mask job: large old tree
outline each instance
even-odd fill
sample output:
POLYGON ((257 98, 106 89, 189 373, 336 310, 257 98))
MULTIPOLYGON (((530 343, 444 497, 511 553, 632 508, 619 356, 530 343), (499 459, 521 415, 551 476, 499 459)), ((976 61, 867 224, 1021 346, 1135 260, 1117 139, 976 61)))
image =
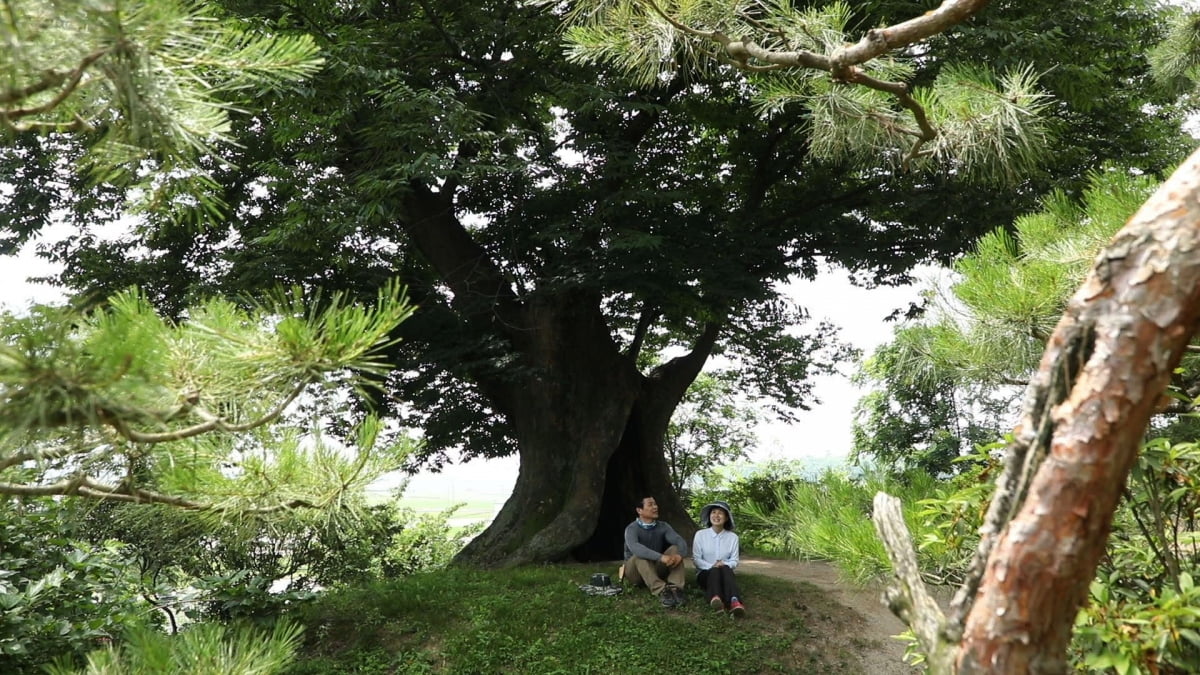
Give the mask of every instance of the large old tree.
MULTIPOLYGON (((61 279, 82 291, 81 302, 137 282, 170 311, 195 294, 245 295, 285 281, 372 295, 384 280, 400 274, 420 309, 404 326, 386 396, 374 403, 426 428, 428 458, 460 446, 472 457, 519 453, 522 467, 514 493, 490 527, 461 554, 465 561, 490 564, 619 555, 619 532, 638 497, 652 493, 677 527, 692 520, 671 488, 661 443, 672 411, 708 358, 717 352, 741 359, 743 383, 797 406, 808 398, 807 377, 840 355, 821 329, 799 336, 786 330, 803 316, 779 296, 776 281, 814 274, 823 262, 839 263, 873 280, 896 279, 917 262, 947 258, 964 248, 976 234, 1012 219, 1052 184, 1075 190, 1084 171, 1113 156, 1150 172, 1161 172, 1172 160, 1169 107, 1146 116, 1145 64, 1133 47, 1157 38, 1154 18, 1139 1, 994 7, 994 16, 927 44, 911 67, 913 83, 928 82, 952 61, 1025 58, 1054 102, 1044 113, 1049 129, 1071 129, 1069 136, 1048 134, 1038 171, 1012 177, 1005 190, 937 163, 905 172, 896 160, 865 169, 861 152, 849 159, 814 149, 813 113, 797 103, 760 116, 744 82, 725 68, 708 71, 681 59, 673 76, 634 86, 620 71, 564 60, 555 12, 520 3, 443 1, 358 3, 318 1, 272 5, 228 2, 229 12, 317 37, 328 65, 307 91, 265 99, 263 113, 244 120, 230 166, 214 167, 227 217, 203 228, 149 216, 133 238, 106 241, 88 229, 105 196, 88 193, 75 203, 80 234, 54 251, 69 266, 61 279), (651 350, 672 358, 640 359, 651 350)), ((913 13, 908 3, 865 3, 850 14, 851 26, 890 24, 913 13)), ((48 159, 5 163, 5 170, 26 188, 58 176, 61 166, 48 159)), ((16 231, 33 231, 53 204, 39 193, 19 189, 9 200, 24 204, 16 231)))

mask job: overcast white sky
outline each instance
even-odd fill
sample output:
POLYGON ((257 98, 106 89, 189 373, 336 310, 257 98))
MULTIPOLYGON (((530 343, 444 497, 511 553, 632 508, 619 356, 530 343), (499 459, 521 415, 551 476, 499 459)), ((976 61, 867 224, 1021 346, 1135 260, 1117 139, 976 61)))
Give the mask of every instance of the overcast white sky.
MULTIPOLYGON (((850 285, 844 273, 829 272, 810 282, 793 284, 793 296, 801 306, 806 307, 814 321, 827 320, 843 328, 843 338, 867 354, 891 337, 891 326, 883 321, 891 312, 917 299, 917 289, 912 287, 864 289, 850 285)), ((861 394, 849 383, 849 365, 845 376, 821 377, 814 390, 823 403, 802 414, 795 424, 765 423, 759 430, 759 450, 754 459, 842 458, 849 452, 852 409, 861 394)), ((412 478, 407 492, 410 496, 505 500, 516 477, 518 465, 516 457, 501 460, 481 461, 450 467, 441 474, 425 474, 412 478)), ((63 298, 59 291, 45 286, 26 283, 26 277, 46 274, 50 269, 27 249, 20 256, 0 257, 0 307, 14 311, 34 302, 53 302, 63 298)))

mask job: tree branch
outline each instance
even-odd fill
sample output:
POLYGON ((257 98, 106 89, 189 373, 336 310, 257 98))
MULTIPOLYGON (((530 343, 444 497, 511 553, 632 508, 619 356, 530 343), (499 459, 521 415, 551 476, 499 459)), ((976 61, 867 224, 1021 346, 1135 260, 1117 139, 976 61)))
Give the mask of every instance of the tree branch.
POLYGON ((904 519, 900 500, 881 492, 875 496, 872 519, 891 562, 896 583, 885 590, 884 601, 893 612, 912 629, 926 657, 930 672, 945 673, 953 658, 955 645, 944 638, 945 618, 939 606, 929 593, 922 579, 912 539, 904 519))
POLYGON ((26 462, 64 459, 73 455, 81 455, 93 452, 94 448, 90 446, 84 448, 74 447, 67 449, 40 451, 24 451, 9 456, 0 461, 0 472, 13 466, 17 466, 26 462))
POLYGON ((76 90, 86 70, 99 59, 109 53, 110 49, 106 48, 94 52, 84 57, 76 68, 69 73, 46 72, 40 81, 20 89, 10 90, 0 93, 0 104, 17 103, 32 95, 59 85, 66 81, 65 85, 57 95, 45 104, 28 108, 19 108, 0 111, 0 115, 5 121, 19 119, 26 116, 43 113, 53 109, 59 105, 76 90))
MULTIPOLYGON (((748 72, 792 68, 823 70, 830 73, 834 82, 858 85, 893 95, 900 106, 912 113, 920 132, 907 132, 917 138, 900 164, 906 170, 926 143, 936 138, 937 134, 922 106, 912 97, 908 84, 901 82, 888 82, 867 75, 859 66, 890 51, 902 48, 943 32, 967 20, 985 8, 991 0, 946 0, 938 9, 893 26, 869 30, 858 43, 840 48, 828 56, 805 50, 782 51, 765 48, 751 40, 730 37, 719 30, 703 31, 684 24, 671 16, 653 0, 642 0, 652 11, 684 34, 717 43, 729 57, 735 67, 748 72), (764 62, 767 66, 755 65, 752 60, 764 62)), ((754 28, 779 35, 750 17, 744 17, 754 28)))
POLYGON ((266 514, 299 508, 318 508, 322 506, 302 499, 296 499, 263 507, 227 507, 208 502, 203 502, 143 489, 110 485, 97 482, 88 476, 83 474, 46 485, 25 485, 9 483, 0 483, 0 494, 19 496, 77 496, 130 503, 149 503, 162 504, 195 511, 234 512, 241 514, 266 514))
MULTIPOLYGON (((1056 382, 1073 382, 1067 395, 1048 410, 1052 437, 1044 443, 1050 452, 1021 494, 1028 495, 997 539, 964 629, 958 665, 962 672, 1063 672, 1074 620, 1103 554, 1115 509, 1149 421, 1200 320, 1200 152, 1196 152, 1170 177, 1113 238, 1069 303, 1039 366, 1038 381, 1051 383, 1045 390, 1052 396, 1056 382)), ((1026 420, 1039 417, 1026 414, 1020 430, 1025 437, 1026 420)))
POLYGON ((657 308, 648 302, 643 305, 642 313, 640 313, 633 337, 627 353, 629 360, 635 362, 640 354, 641 348, 649 328, 658 315, 657 308))
POLYGON ((452 196, 432 193, 427 187, 414 183, 404 198, 405 213, 403 225, 417 248, 430 263, 439 277, 449 288, 454 295, 452 303, 463 315, 474 321, 490 323, 500 312, 502 331, 510 331, 518 303, 515 294, 490 256, 473 238, 453 211, 452 196))
POLYGON ((711 352, 722 327, 723 322, 710 322, 705 324, 704 329, 688 353, 670 360, 655 368, 646 385, 655 387, 657 396, 674 407, 686 392, 687 388, 698 375, 711 352))
POLYGON ((890 27, 870 30, 858 43, 838 50, 832 57, 834 78, 845 78, 844 72, 851 67, 864 63, 889 51, 905 47, 941 33, 958 24, 965 22, 990 4, 990 0, 945 0, 937 9, 890 27))
POLYGON ((1050 344, 1043 365, 1029 384, 1025 400, 1024 411, 1013 440, 1006 450, 1003 473, 997 478, 997 487, 980 530, 980 541, 965 574, 964 581, 952 600, 949 619, 946 625, 947 636, 956 642, 960 639, 966 619, 970 612, 997 538, 1024 502, 1033 478, 1047 454, 1054 431, 1053 410, 1067 397, 1094 347, 1094 334, 1090 326, 1077 326, 1074 331, 1064 332, 1057 343, 1050 344))
POLYGON ((187 405, 190 411, 202 419, 201 423, 188 427, 171 431, 154 433, 142 432, 130 428, 127 423, 118 416, 102 411, 102 419, 112 426, 121 436, 133 442, 153 444, 181 440, 213 431, 220 431, 230 433, 239 433, 251 430, 272 422, 285 412, 288 406, 311 384, 311 380, 305 380, 298 385, 270 411, 256 419, 246 423, 232 424, 194 404, 187 405))

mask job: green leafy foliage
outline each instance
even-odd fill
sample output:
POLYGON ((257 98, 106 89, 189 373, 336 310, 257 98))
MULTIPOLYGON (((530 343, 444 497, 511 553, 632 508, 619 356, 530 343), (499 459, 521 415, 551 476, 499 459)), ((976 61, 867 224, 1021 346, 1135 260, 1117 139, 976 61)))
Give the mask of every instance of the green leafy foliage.
POLYGON ((748 452, 755 449, 757 440, 752 429, 759 418, 748 402, 739 400, 731 378, 726 374, 709 375, 702 373, 692 384, 672 417, 664 441, 664 448, 673 487, 682 494, 689 485, 718 466, 745 459, 748 452))
POLYGON ((436 513, 416 514, 406 510, 399 512, 398 517, 402 519, 402 524, 387 542, 387 548, 378 561, 378 578, 390 579, 444 567, 448 565, 464 543, 483 530, 484 522, 479 522, 464 526, 452 526, 449 521, 460 507, 456 506, 436 513))
POLYGON ((1151 177, 1110 167, 1092 174, 1080 201, 1059 190, 1042 200, 1041 210, 1017 218, 1013 232, 999 227, 981 238, 971 252, 953 265, 953 276, 938 278, 926 292, 929 307, 923 317, 896 328, 891 343, 882 347, 864 364, 857 381, 877 388, 858 403, 855 424, 855 454, 895 467, 917 467, 936 473, 951 471, 953 458, 970 452, 974 444, 993 442, 1011 421, 1007 417, 1023 386, 1036 367, 1053 328, 1099 251, 1158 184, 1151 177))
POLYGON ((155 618, 152 607, 140 597, 138 579, 126 567, 127 555, 123 546, 115 540, 93 545, 83 540, 67 507, 48 500, 20 501, 6 497, 0 509, 0 671, 16 674, 41 672, 41 666, 57 655, 68 661, 80 661, 84 654, 109 641, 122 638, 129 629, 150 625, 155 618))
POLYGON ((1192 673, 1200 656, 1200 594, 1189 572, 1182 572, 1177 582, 1158 585, 1147 584, 1144 580, 1126 578, 1121 570, 1102 571, 1090 587, 1089 602, 1077 618, 1072 652, 1078 663, 1090 671, 1115 672, 1121 675, 1160 673, 1192 673), (1131 581, 1146 584, 1135 590, 1129 588, 1131 581))
POLYGON ((206 166, 223 146, 233 142, 228 115, 238 106, 230 101, 271 92, 310 75, 322 64, 310 36, 256 32, 243 23, 219 19, 207 6, 173 0, 94 1, 90 2, 8 0, 0 24, 0 41, 7 57, 0 63, 0 136, 29 132, 72 132, 88 147, 81 160, 97 181, 136 187, 144 206, 173 211, 198 202, 213 212, 213 185, 206 166))
POLYGON ((171 618, 173 628, 189 619, 270 621, 293 605, 311 600, 320 590, 389 579, 444 566, 482 525, 455 526, 449 522, 459 507, 421 515, 390 501, 366 506, 359 495, 350 495, 337 509, 303 510, 253 519, 233 518, 220 521, 164 505, 92 504, 77 510, 78 527, 94 540, 121 540, 128 568, 144 596, 151 599, 171 618))
MULTIPOLYGON (((471 455, 508 454, 516 448, 505 404, 489 399, 482 381, 513 382, 529 372, 503 325, 473 317, 492 316, 491 295, 445 294, 445 281, 402 230, 414 221, 413 189, 446 185, 465 231, 525 303, 571 290, 589 294, 576 302, 599 308, 612 336, 631 335, 644 308, 655 317, 646 348, 689 346, 703 321, 719 317, 728 325, 718 348, 746 361, 746 386, 806 406, 817 340, 773 341, 801 312, 782 312, 774 282, 814 274, 824 260, 844 264, 872 281, 904 275, 915 263, 956 255, 975 234, 1027 209, 1051 183, 1075 190, 1081 174, 1112 154, 1127 154, 1115 136, 1155 139, 1134 149, 1130 161, 1149 173, 1161 171, 1174 148, 1170 112, 1124 114, 1126 101, 1146 96, 1144 62, 1130 46, 1148 43, 1156 18, 1141 7, 1075 3, 1061 12, 1046 4, 1004 7, 981 34, 966 30, 932 43, 923 59, 879 74, 902 79, 912 67, 918 90, 946 62, 997 62, 996 72, 1026 72, 1014 58, 1024 53, 1061 103, 1046 114, 1073 129, 1067 143, 1053 142, 1044 155, 1050 166, 1011 195, 965 181, 960 173, 885 176, 813 156, 812 126, 805 114, 754 115, 746 86, 718 72, 709 78, 681 65, 679 78, 637 91, 612 70, 563 62, 554 12, 515 3, 310 4, 302 14, 283 7, 231 1, 227 6, 250 23, 311 31, 329 62, 305 89, 264 97, 262 115, 235 126, 241 144, 219 176, 235 218, 200 233, 152 217, 131 242, 108 242, 85 235, 59 245, 54 256, 71 262, 62 281, 102 296, 136 282, 173 315, 195 293, 253 294, 278 282, 323 283, 365 296, 396 270, 405 274, 423 313, 406 324, 396 359, 412 368, 389 382, 425 429, 430 456, 464 444, 471 455), (1065 37, 1054 21, 1074 21, 1085 27, 1065 37), (1066 49, 1073 55, 1072 76, 1059 78, 1066 49), (1111 77, 1092 74, 1118 65, 1124 69, 1111 77), (1022 22, 1018 29, 992 27, 1000 21, 1022 22), (1071 96, 1061 87, 1091 83, 1071 96)), ((827 26, 804 13, 833 14, 831 4, 770 3, 789 42, 811 47, 842 42, 843 32, 908 16, 913 8, 900 2, 842 5, 840 23, 827 26)), ((10 163, 20 185, 46 181, 54 166, 23 157, 10 163)), ((694 2, 672 3, 704 25, 729 8, 694 2)), ((45 209, 59 197, 21 190, 12 200, 45 209)), ((80 202, 79 228, 90 231, 94 203, 80 202)), ((754 82, 774 81, 775 71, 754 82)))
POLYGON ((1072 654, 1091 669, 1111 668, 1119 673, 1189 673, 1200 660, 1200 591, 1196 588, 1192 574, 1200 562, 1200 447, 1195 442, 1173 443, 1160 437, 1145 444, 1131 476, 1126 495, 1117 514, 1108 554, 1090 588, 1090 601, 1077 620, 1072 654))
POLYGON ((196 593, 205 607, 201 615, 223 623, 234 621, 244 621, 260 623, 272 623, 279 615, 298 604, 313 600, 316 596, 315 592, 304 590, 291 590, 273 591, 271 587, 275 579, 254 574, 249 570, 243 569, 226 574, 200 578, 195 583, 196 593))
POLYGON ((1169 32, 1164 40, 1153 48, 1149 56, 1157 82, 1169 89, 1176 90, 1188 88, 1194 89, 1200 80, 1200 13, 1180 11, 1173 16, 1169 32))
POLYGON ((1043 199, 1042 211, 1017 219, 1014 234, 998 229, 982 238, 954 269, 960 277, 950 287, 950 296, 935 312, 931 322, 945 330, 935 332, 927 345, 928 359, 956 364, 963 378, 986 382, 1025 381, 1036 365, 1046 339, 1062 313, 1070 293, 1079 285, 1096 255, 1158 184, 1151 178, 1112 168, 1094 173, 1080 203, 1060 192, 1043 199))
POLYGON ((717 500, 725 501, 735 509, 739 541, 744 548, 776 555, 785 554, 782 534, 771 518, 781 507, 786 495, 805 480, 802 463, 774 460, 741 475, 728 471, 715 470, 706 474, 703 484, 691 492, 691 513, 699 514, 704 505, 717 500), (742 505, 754 505, 754 509, 742 510, 742 505))
MULTIPOLYGON (((1011 408, 1012 391, 985 386, 974 386, 935 368, 917 369, 898 344, 881 346, 863 365, 855 380, 859 385, 875 387, 856 403, 852 431, 852 461, 876 466, 897 473, 913 470, 940 477, 949 476, 957 471, 956 459, 971 452, 972 448, 1000 437, 1005 417, 1011 408)), ((921 328, 911 327, 905 331, 918 332, 921 328)))
POLYGON ((797 482, 786 491, 779 489, 774 499, 777 508, 769 511, 760 504, 751 502, 743 506, 739 515, 747 514, 778 534, 782 551, 799 558, 828 560, 833 563, 847 580, 854 583, 864 583, 877 579, 891 569, 886 552, 877 536, 870 516, 872 499, 880 491, 900 496, 906 505, 905 515, 911 531, 920 532, 917 502, 935 492, 936 482, 929 476, 913 473, 898 479, 879 472, 853 478, 844 472, 828 471, 815 480, 797 482))
MULTIPOLYGON (((567 58, 578 62, 610 64, 644 87, 694 71, 715 70, 718 61, 750 72, 746 78, 761 113, 810 117, 813 156, 828 160, 905 169, 915 166, 955 171, 979 181, 1014 185, 1042 163, 1050 134, 1043 117, 1050 100, 1040 89, 1032 66, 1018 66, 996 77, 980 63, 950 63, 936 77, 924 79, 907 105, 890 90, 831 81, 828 71, 842 49, 855 41, 851 25, 863 18, 844 2, 817 3, 805 6, 775 1, 736 3, 694 0, 655 3, 633 1, 578 3, 567 15, 567 58), (779 61, 744 51, 746 42, 778 55, 779 61), (933 135, 914 144, 913 137, 924 134, 921 123, 932 124, 933 135), (827 65, 795 62, 797 52, 827 65), (913 114, 911 105, 920 107, 920 115, 913 114)), ((884 54, 859 66, 865 77, 876 81, 909 83, 916 79, 916 51, 884 54)))
MULTIPOLYGON (((1192 638, 1200 634, 1200 597, 1190 572, 1200 560, 1200 530, 1196 527, 1200 511, 1200 451, 1195 443, 1172 443, 1162 438, 1148 442, 1139 456, 1124 498, 1116 514, 1107 552, 1090 587, 1089 604, 1078 613, 1069 656, 1079 671, 1130 673, 1189 673, 1200 656, 1200 642, 1192 638)), ((971 467, 919 504, 919 529, 913 529, 926 579, 935 583, 957 583, 979 541, 978 530, 982 524, 1000 466, 994 453, 1006 444, 997 442, 960 459, 971 467)))

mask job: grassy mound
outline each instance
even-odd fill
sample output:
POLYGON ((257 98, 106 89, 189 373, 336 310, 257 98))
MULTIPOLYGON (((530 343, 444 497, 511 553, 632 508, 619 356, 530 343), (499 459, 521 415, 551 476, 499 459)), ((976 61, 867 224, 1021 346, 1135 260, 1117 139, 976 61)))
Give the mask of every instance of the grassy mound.
POLYGON ((615 564, 549 566, 487 571, 452 568, 412 576, 392 583, 331 591, 290 617, 306 626, 304 649, 288 672, 292 675, 402 673, 599 673, 673 672, 774 673, 862 672, 852 636, 856 615, 833 602, 815 587, 752 574, 739 575, 750 612, 739 621, 710 609, 697 588, 688 588, 688 606, 667 610, 643 588, 627 590, 619 596, 591 597, 577 589, 596 571, 615 572, 615 564))

